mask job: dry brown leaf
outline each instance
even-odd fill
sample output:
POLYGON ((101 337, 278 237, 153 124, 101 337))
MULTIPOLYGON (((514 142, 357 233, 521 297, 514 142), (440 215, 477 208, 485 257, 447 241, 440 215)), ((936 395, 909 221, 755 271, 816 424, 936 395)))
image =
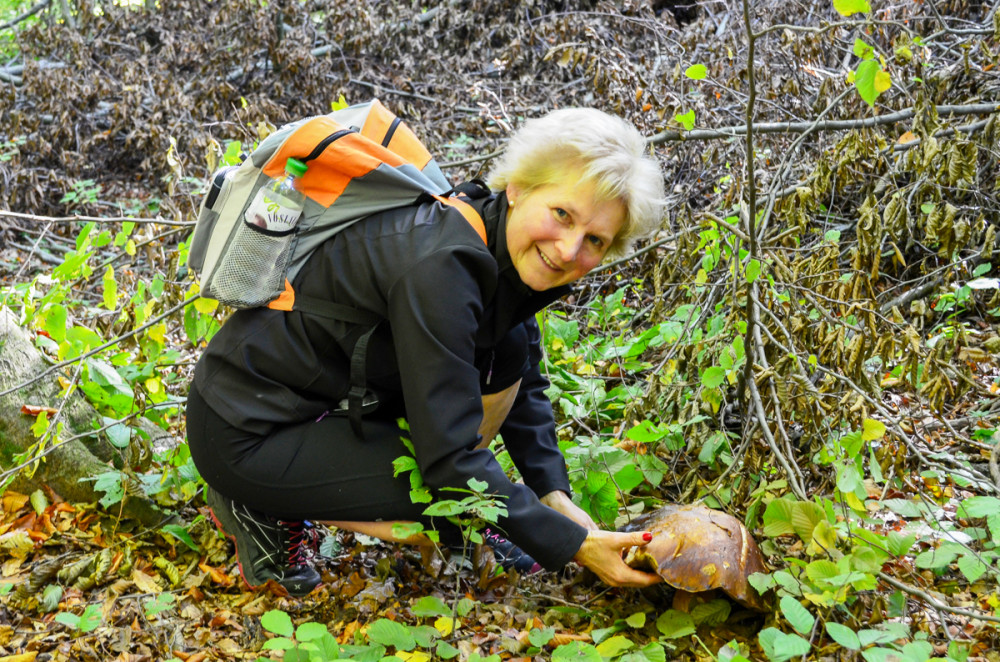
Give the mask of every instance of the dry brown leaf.
POLYGON ((158 582, 156 578, 138 569, 133 569, 132 578, 139 590, 145 593, 160 593, 163 589, 158 582))

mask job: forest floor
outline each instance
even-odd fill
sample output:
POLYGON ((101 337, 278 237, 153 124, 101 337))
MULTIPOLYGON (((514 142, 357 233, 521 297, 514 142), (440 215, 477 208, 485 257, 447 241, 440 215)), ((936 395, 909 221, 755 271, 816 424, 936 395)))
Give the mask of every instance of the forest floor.
MULTIPOLYGON (((278 657, 260 647, 293 646, 282 659, 400 659, 773 660, 998 660, 1000 479, 994 455, 1000 406, 1000 291, 995 244, 998 223, 998 13, 983 3, 961 0, 870 6, 861 0, 700 4, 671 12, 661 3, 450 1, 421 11, 409 3, 362 0, 348 13, 322 3, 177 0, 151 12, 88 0, 70 25, 53 5, 0 34, 0 294, 54 364, 139 327, 136 338, 62 372, 66 386, 75 379, 108 422, 141 413, 171 435, 170 447, 147 448, 134 436, 103 483, 103 504, 69 503, 46 488, 0 496, 0 660, 203 660, 278 657), (319 565, 325 582, 306 598, 291 599, 277 586, 245 588, 227 542, 212 528, 184 442, 183 404, 194 360, 226 313, 203 299, 147 328, 143 325, 198 291, 182 256, 209 174, 220 162, 285 122, 375 95, 413 127, 456 182, 479 175, 520 120, 565 105, 595 106, 628 118, 645 134, 668 176, 668 214, 663 231, 634 256, 592 275, 546 319, 545 345, 560 433, 578 497, 608 527, 665 503, 704 502, 738 516, 755 533, 773 573, 759 584, 775 598, 770 612, 756 613, 720 597, 685 613, 673 608, 673 589, 609 589, 578 567, 526 578, 497 572, 490 558, 428 562, 413 551, 338 532, 327 537, 319 565), (149 497, 165 509, 165 522, 153 528, 116 516, 126 494, 149 497), (747 149, 748 116, 757 132, 747 149)), ((10 20, 30 7, 16 2, 6 6, 10 20)))

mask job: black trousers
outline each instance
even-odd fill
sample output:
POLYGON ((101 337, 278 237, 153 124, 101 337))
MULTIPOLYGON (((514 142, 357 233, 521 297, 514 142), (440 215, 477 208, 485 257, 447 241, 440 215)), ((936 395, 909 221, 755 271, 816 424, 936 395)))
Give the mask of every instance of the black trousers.
MULTIPOLYGON (((187 403, 187 435, 192 458, 205 481, 220 493, 251 508, 270 515, 292 519, 356 521, 411 520, 433 524, 446 538, 442 521, 432 522, 421 514, 426 505, 411 503, 409 473, 394 477, 393 459, 410 454, 401 441, 396 417, 406 412, 378 412, 363 418, 364 439, 356 438, 346 416, 328 415, 319 419, 276 427, 264 436, 235 428, 209 408, 193 383, 187 403)), ((527 332, 519 325, 499 346, 479 356, 482 394, 501 391, 516 383, 528 366, 527 332)))

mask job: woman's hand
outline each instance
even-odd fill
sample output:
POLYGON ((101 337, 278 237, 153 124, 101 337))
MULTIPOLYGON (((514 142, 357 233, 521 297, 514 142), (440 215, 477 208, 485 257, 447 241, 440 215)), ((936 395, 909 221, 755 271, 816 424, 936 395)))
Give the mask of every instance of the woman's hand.
POLYGON ((622 558, 622 551, 632 546, 644 545, 651 540, 651 535, 646 532, 625 533, 591 530, 574 557, 576 562, 592 570, 604 583, 614 586, 646 587, 662 582, 662 578, 654 574, 637 570, 626 565, 622 558))
POLYGON ((597 531, 598 527, 589 514, 577 506, 566 493, 560 490, 556 490, 545 495, 539 500, 545 505, 559 512, 589 531, 597 531))

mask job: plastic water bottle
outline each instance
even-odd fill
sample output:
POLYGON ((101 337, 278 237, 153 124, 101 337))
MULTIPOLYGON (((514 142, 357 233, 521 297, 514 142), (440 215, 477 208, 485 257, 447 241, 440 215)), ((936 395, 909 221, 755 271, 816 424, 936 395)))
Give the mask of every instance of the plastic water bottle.
POLYGON ((261 187, 245 214, 245 223, 264 229, 270 233, 284 234, 292 232, 301 217, 306 197, 296 187, 297 180, 303 176, 308 168, 303 162, 290 157, 286 162, 285 169, 286 177, 280 179, 276 178, 261 187))

